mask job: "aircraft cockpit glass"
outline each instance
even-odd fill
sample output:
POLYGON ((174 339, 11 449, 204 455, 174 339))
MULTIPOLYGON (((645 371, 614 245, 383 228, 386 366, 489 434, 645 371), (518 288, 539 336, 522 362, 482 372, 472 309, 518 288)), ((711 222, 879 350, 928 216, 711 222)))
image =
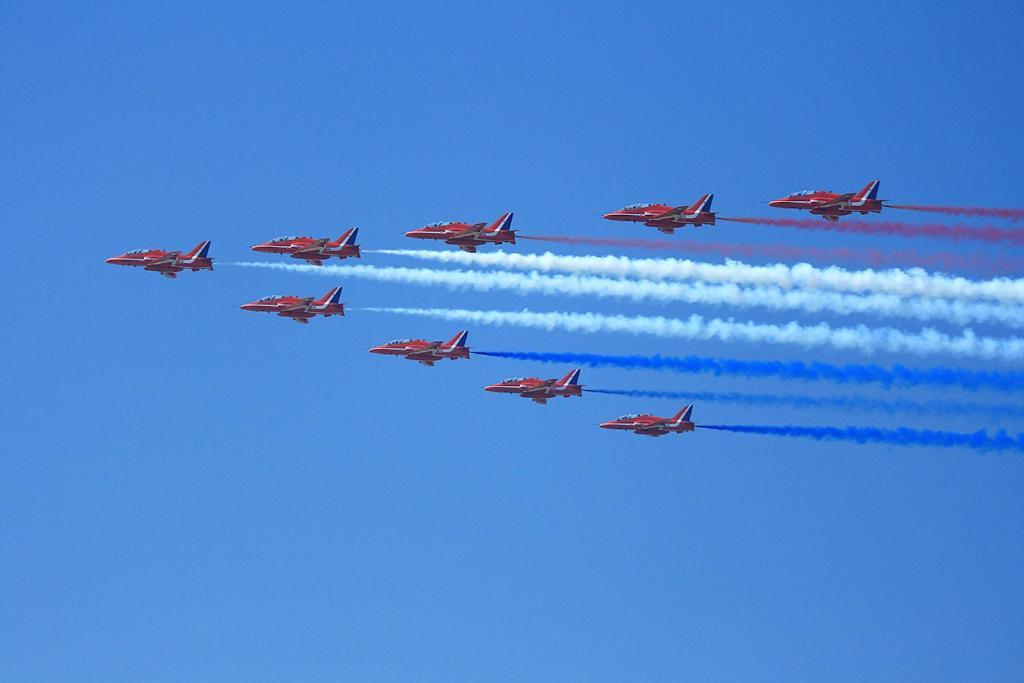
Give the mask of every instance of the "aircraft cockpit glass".
POLYGON ((649 207, 654 205, 651 203, 639 203, 633 204, 624 208, 628 209, 640 209, 649 207))

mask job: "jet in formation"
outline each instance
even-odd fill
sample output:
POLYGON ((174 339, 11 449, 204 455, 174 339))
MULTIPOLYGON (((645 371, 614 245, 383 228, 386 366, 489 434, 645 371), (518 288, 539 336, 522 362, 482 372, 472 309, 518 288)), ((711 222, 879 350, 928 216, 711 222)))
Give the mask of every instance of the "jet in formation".
POLYGON ((450 244, 470 253, 476 253, 477 247, 487 244, 500 244, 505 243, 516 244, 516 231, 511 229, 513 214, 509 212, 504 214, 493 223, 489 225, 482 223, 470 224, 452 221, 432 223, 417 229, 406 232, 405 236, 418 239, 443 240, 446 244, 450 244))
POLYGON ((617 211, 604 214, 605 219, 618 221, 641 222, 646 226, 653 227, 666 234, 673 234, 675 229, 688 225, 694 226, 709 225, 714 225, 716 214, 711 211, 713 194, 705 194, 693 204, 689 206, 672 206, 654 203, 646 204, 634 204, 617 211))
POLYGON ((580 369, 574 369, 560 379, 542 379, 534 377, 520 377, 507 379, 485 387, 486 391, 498 393, 512 393, 530 399, 539 404, 546 404, 548 399, 559 397, 582 396, 582 385, 578 384, 580 369))
POLYGON ((168 251, 157 249, 140 249, 127 252, 117 256, 106 259, 106 263, 118 265, 143 267, 145 270, 157 272, 169 278, 176 278, 177 273, 186 270, 198 271, 203 270, 213 270, 212 259, 208 255, 211 241, 203 241, 187 253, 183 254, 179 251, 168 251))
POLYGON ((358 228, 351 228, 335 240, 328 238, 315 238, 303 236, 284 236, 250 247, 254 251, 265 253, 286 254, 293 258, 304 260, 311 265, 321 266, 325 260, 335 257, 342 259, 351 257, 361 258, 360 248, 355 242, 358 232, 358 228))
POLYGON ((452 360, 470 357, 470 350, 466 345, 468 331, 461 330, 454 337, 446 342, 417 339, 403 339, 390 341, 385 344, 373 347, 369 351, 374 354, 401 356, 428 366, 433 366, 435 362, 447 358, 452 360))
POLYGON ((647 414, 630 414, 621 416, 613 420, 599 424, 601 428, 617 430, 628 430, 638 434, 650 436, 661 436, 670 432, 682 433, 694 431, 695 426, 691 419, 692 405, 688 405, 670 418, 659 417, 647 414))
POLYGON ((290 295, 278 295, 265 297, 241 306, 241 310, 261 312, 275 313, 279 316, 289 318, 303 324, 308 324, 309 319, 319 315, 326 317, 334 315, 345 316, 344 304, 339 301, 342 287, 334 288, 318 299, 311 297, 301 297, 290 295))
POLYGON ((827 220, 836 221, 839 217, 856 213, 864 214, 881 212, 885 200, 877 199, 879 180, 873 180, 858 192, 838 194, 828 190, 802 191, 768 202, 770 207, 808 210, 813 214, 821 216, 827 220))

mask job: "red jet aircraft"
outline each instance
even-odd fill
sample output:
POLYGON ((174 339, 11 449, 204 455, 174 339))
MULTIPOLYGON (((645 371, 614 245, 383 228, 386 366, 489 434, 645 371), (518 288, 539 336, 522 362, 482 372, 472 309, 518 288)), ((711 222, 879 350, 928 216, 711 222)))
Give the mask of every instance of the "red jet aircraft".
POLYGON ((436 361, 446 358, 454 360, 460 358, 470 358, 470 349, 465 345, 469 333, 464 330, 459 332, 447 342, 412 339, 393 340, 383 345, 372 347, 369 351, 376 354, 387 355, 403 356, 407 359, 417 361, 428 366, 433 366, 436 361))
POLYGON ((156 249, 139 249, 106 259, 106 263, 128 266, 140 266, 149 271, 154 271, 170 278, 176 278, 177 273, 187 269, 193 271, 204 270, 213 270, 212 259, 208 255, 210 241, 204 241, 184 255, 179 251, 167 251, 156 249))
POLYGON ((274 295, 241 305, 241 309, 247 311, 268 312, 292 319, 299 323, 308 324, 309 319, 317 315, 328 317, 335 315, 345 316, 344 304, 338 301, 343 287, 339 286, 331 290, 321 298, 274 295))
POLYGON ((254 251, 265 253, 288 254, 293 258, 305 260, 311 265, 321 266, 325 260, 334 257, 344 259, 350 257, 361 258, 360 248, 355 242, 358 232, 358 228, 351 228, 334 241, 329 238, 316 238, 301 236, 289 236, 279 237, 264 243, 255 245, 250 248, 254 251))
POLYGON ((582 396, 582 386, 578 384, 580 369, 574 369, 561 379, 553 379, 527 378, 521 377, 506 379, 499 383, 484 387, 486 391, 501 393, 513 393, 532 400, 539 404, 546 404, 548 399, 558 397, 582 396))
POLYGON ((605 219, 618 221, 643 222, 645 226, 653 227, 666 234, 673 234, 674 229, 687 225, 697 226, 706 225, 715 225, 716 214, 710 211, 714 194, 705 194, 691 206, 672 206, 661 204, 634 204, 617 211, 611 212, 604 215, 605 219))
POLYGON ((813 214, 824 216, 825 220, 836 221, 841 216, 857 213, 864 214, 881 212, 885 200, 877 199, 879 180, 873 180, 858 192, 839 194, 826 190, 802 191, 768 202, 770 207, 808 210, 813 214))
POLYGON ((485 244, 500 244, 505 243, 516 244, 516 231, 510 229, 513 215, 510 211, 504 214, 488 227, 485 223, 470 224, 452 221, 433 223, 417 229, 406 232, 404 236, 420 239, 444 240, 446 244, 454 245, 469 253, 475 253, 478 246, 485 244))
POLYGON ((652 436, 661 436, 670 432, 687 432, 694 431, 695 425, 690 419, 692 412, 692 405, 687 405, 670 419, 646 414, 628 414, 600 424, 600 428, 619 430, 630 430, 637 434, 652 436))

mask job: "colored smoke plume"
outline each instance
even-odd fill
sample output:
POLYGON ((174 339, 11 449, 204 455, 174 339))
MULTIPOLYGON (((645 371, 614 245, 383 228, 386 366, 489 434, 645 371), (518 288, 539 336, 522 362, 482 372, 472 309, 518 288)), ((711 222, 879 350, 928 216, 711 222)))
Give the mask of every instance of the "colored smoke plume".
POLYGON ((843 441, 859 443, 880 443, 896 445, 913 445, 935 447, 961 447, 984 451, 1003 450, 1024 451, 1024 434, 1011 435, 1001 430, 991 435, 984 431, 969 433, 960 433, 903 428, 887 429, 864 427, 817 427, 754 425, 696 425, 703 429, 755 434, 809 438, 820 441, 843 441))
POLYGON ((986 226, 949 225, 932 223, 921 224, 887 220, 872 221, 850 218, 843 218, 833 221, 816 218, 807 219, 765 218, 719 218, 719 220, 780 227, 874 235, 882 234, 906 237, 927 237, 957 241, 975 241, 998 244, 1024 245, 1024 230, 986 226))
POLYGON ((906 297, 920 297, 963 301, 990 300, 1005 304, 1024 304, 1024 279, 999 278, 980 280, 927 272, 921 269, 849 270, 835 266, 817 267, 806 263, 754 265, 732 260, 722 264, 672 258, 633 258, 616 255, 560 255, 549 252, 538 254, 499 251, 474 254, 457 251, 423 250, 378 250, 373 253, 407 257, 447 264, 476 267, 495 267, 503 269, 595 275, 619 278, 640 278, 662 283, 665 279, 779 288, 783 290, 821 290, 865 294, 880 293, 906 297))
POLYGON ((872 364, 851 364, 839 365, 817 362, 810 363, 798 360, 776 361, 749 360, 692 356, 679 357, 663 356, 615 355, 569 352, 482 351, 474 350, 472 354, 536 362, 668 372, 684 374, 706 374, 716 376, 733 376, 754 379, 760 378, 817 382, 824 381, 840 384, 878 384, 888 389, 895 387, 930 387, 959 388, 972 391, 991 390, 1006 392, 1024 391, 1024 372, 1006 371, 978 371, 944 367, 914 368, 899 364, 889 367, 872 364))
POLYGON ((716 318, 708 319, 695 314, 683 319, 654 316, 630 316, 589 313, 482 310, 439 308, 384 307, 367 307, 354 310, 396 314, 498 326, 513 326, 545 330, 559 330, 584 333, 622 333, 701 341, 734 342, 761 344, 793 345, 808 348, 824 347, 867 354, 878 352, 926 354, 947 354, 960 357, 1018 361, 1024 358, 1024 338, 1003 338, 979 337, 968 329, 957 335, 950 335, 931 329, 911 333, 891 328, 871 328, 861 325, 850 327, 833 327, 825 323, 807 326, 796 323, 768 324, 716 318))
POLYGON ((691 255, 715 255, 726 258, 759 258, 790 262, 808 261, 827 264, 838 263, 865 265, 875 268, 902 267, 916 267, 945 272, 967 272, 990 276, 1024 273, 1024 259, 1011 257, 974 254, 969 255, 945 252, 923 253, 912 250, 885 250, 861 248, 825 248, 771 244, 738 244, 710 243, 679 239, 661 240, 560 236, 532 236, 518 235, 519 239, 574 245, 653 250, 691 255))
POLYGON ((935 414, 971 414, 1017 418, 1024 417, 1024 404, 1014 403, 993 404, 957 401, 946 398, 934 401, 917 401, 906 399, 877 399, 864 397, 835 395, 821 396, 795 394, 789 395, 734 392, 625 390, 613 390, 585 388, 584 392, 645 398, 671 399, 687 402, 707 402, 728 403, 768 407, 783 406, 812 409, 819 408, 861 412, 866 411, 882 412, 889 415, 900 414, 930 415, 935 414))
POLYGON ((886 208, 890 208, 942 214, 961 217, 975 217, 998 218, 1016 222, 1024 219, 1024 208, 998 208, 954 206, 920 205, 911 205, 885 204, 886 208))

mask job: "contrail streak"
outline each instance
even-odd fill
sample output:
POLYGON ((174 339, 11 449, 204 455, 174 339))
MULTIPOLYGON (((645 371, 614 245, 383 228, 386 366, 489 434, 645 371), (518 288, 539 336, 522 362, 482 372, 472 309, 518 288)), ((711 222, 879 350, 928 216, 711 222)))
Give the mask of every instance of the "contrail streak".
POLYGON ((1006 371, 977 371, 954 368, 915 368, 899 365, 884 367, 874 364, 853 364, 837 365, 817 362, 809 363, 802 361, 766 361, 690 356, 683 357, 624 355, 611 355, 571 352, 481 351, 472 351, 476 355, 480 355, 528 361, 596 367, 613 367, 631 370, 665 371, 683 374, 707 374, 717 376, 734 376, 757 379, 762 378, 807 381, 827 381, 840 384, 878 384, 886 388, 930 386, 948 388, 960 388, 973 391, 988 389, 1006 392, 1024 391, 1024 372, 1006 371))
POLYGON ((518 235, 519 239, 575 245, 596 246, 676 252, 687 254, 713 254, 728 258, 762 258, 785 261, 811 261, 831 264, 837 262, 864 264, 874 267, 919 267, 946 272, 967 271, 987 275, 1016 274, 1024 271, 1024 259, 1002 256, 953 254, 948 252, 922 253, 911 250, 887 250, 851 248, 825 248, 769 244, 729 244, 700 242, 675 238, 659 240, 562 236, 534 236, 518 235))
MULTIPOLYGON (((891 294, 854 295, 819 291, 783 291, 774 287, 743 288, 733 284, 662 282, 576 275, 541 275, 535 272, 521 273, 365 266, 318 266, 257 262, 247 262, 236 265, 284 270, 334 277, 343 276, 416 285, 468 288, 483 292, 498 290, 510 291, 520 295, 583 296, 602 298, 622 298, 638 301, 672 302, 745 308, 758 307, 781 311, 828 312, 843 315, 870 315, 944 321, 964 325, 975 323, 996 323, 1018 328, 1024 327, 1024 307, 930 299, 907 298, 891 294)), ((506 264, 522 267, 600 269, 613 273, 627 271, 653 276, 672 269, 661 262, 595 257, 560 257, 493 253, 480 264, 506 264)), ((459 262, 458 252, 424 251, 436 260, 459 262)))
POLYGON ((811 438, 820 441, 846 441, 860 443, 883 443, 897 445, 913 445, 937 447, 962 447, 985 451, 1000 450, 1024 451, 1024 433, 1013 436, 1001 430, 990 436, 984 430, 973 433, 960 433, 902 428, 896 429, 885 429, 861 427, 821 427, 742 425, 696 425, 700 428, 724 431, 769 435, 811 438))
POLYGON ((355 310, 390 313, 500 326, 509 325, 547 330, 557 329, 586 333, 615 332, 702 341, 715 341, 798 345, 805 348, 825 347, 870 354, 876 352, 931 354, 943 353, 966 358, 980 358, 1016 361, 1024 358, 1024 338, 1001 338, 977 337, 970 329, 954 337, 928 328, 918 333, 909 333, 890 328, 870 328, 863 326, 833 328, 825 323, 805 327, 795 322, 779 325, 718 319, 706 319, 698 315, 683 319, 648 316, 605 315, 592 313, 478 310, 437 308, 369 307, 355 310))
POLYGON ((1024 404, 992 404, 954 401, 944 397, 938 400, 925 402, 906 399, 883 400, 852 396, 831 395, 827 396, 765 394, 736 392, 621 390, 591 389, 585 387, 584 392, 645 398, 660 398, 692 402, 701 401, 772 407, 779 406, 790 406, 796 408, 820 408, 856 411, 876 411, 888 414, 912 414, 919 415, 942 414, 975 414, 1015 418, 1024 417, 1024 404))
POLYGON ((990 243, 1020 245, 1024 244, 1024 230, 986 226, 982 227, 928 223, 922 224, 886 220, 874 221, 846 218, 835 221, 820 219, 754 218, 719 218, 718 220, 793 228, 867 234, 877 234, 896 235, 906 237, 927 237, 958 241, 978 241, 990 243))
POLYGON ((940 213, 954 216, 1000 218, 1016 222, 1024 219, 1024 208, 996 208, 953 206, 919 205, 908 205, 886 204, 886 208, 903 209, 923 212, 940 213))
POLYGON ((893 294, 902 297, 920 297, 968 301, 991 300, 1006 304, 1024 304, 1024 279, 997 278, 979 281, 956 276, 930 273, 919 269, 861 270, 849 270, 833 266, 822 268, 803 263, 794 265, 776 264, 761 266, 735 261, 717 264, 681 259, 632 258, 621 256, 585 256, 497 252, 470 254, 458 251, 416 250, 377 250, 373 253, 407 257, 449 264, 547 272, 553 271, 619 277, 633 277, 655 280, 668 279, 776 287, 783 290, 799 289, 836 291, 860 294, 871 293, 893 294))

